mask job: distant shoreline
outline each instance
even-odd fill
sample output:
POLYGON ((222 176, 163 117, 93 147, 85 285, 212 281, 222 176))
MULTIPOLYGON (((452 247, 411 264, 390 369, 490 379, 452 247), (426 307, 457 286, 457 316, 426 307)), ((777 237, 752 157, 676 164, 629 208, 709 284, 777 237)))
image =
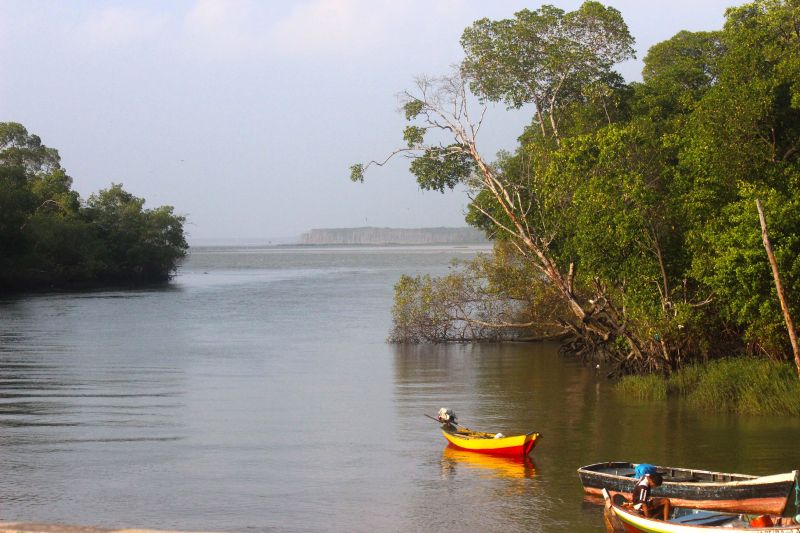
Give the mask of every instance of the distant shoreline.
POLYGON ((482 244, 488 242, 482 231, 471 227, 455 227, 399 228, 375 227, 358 227, 354 228, 327 228, 313 229, 301 235, 299 244, 306 245, 333 245, 337 244, 354 245, 395 245, 458 244, 482 244))
POLYGON ((259 250, 263 249, 278 250, 322 250, 375 249, 386 248, 402 250, 407 249, 427 248, 432 249, 440 248, 447 249, 465 249, 490 250, 492 245, 489 241, 482 243, 434 243, 412 244, 304 244, 297 243, 291 244, 203 244, 190 246, 189 252, 204 250, 222 250, 229 251, 233 249, 259 250))
POLYGON ((195 248, 226 247, 292 247, 315 246, 397 246, 420 245, 485 245, 490 243, 481 230, 469 227, 392 228, 387 227, 355 227, 351 228, 322 228, 312 229, 298 237, 236 238, 211 238, 190 240, 190 247, 195 248))

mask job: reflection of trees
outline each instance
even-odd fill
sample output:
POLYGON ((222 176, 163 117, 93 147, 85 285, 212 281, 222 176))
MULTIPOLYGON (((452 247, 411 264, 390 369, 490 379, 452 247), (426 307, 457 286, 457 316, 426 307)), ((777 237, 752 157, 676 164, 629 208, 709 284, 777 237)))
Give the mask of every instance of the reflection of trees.
POLYGON ((394 346, 394 403, 404 435, 415 446, 414 456, 424 456, 440 483, 425 483, 410 501, 409 516, 444 527, 494 530, 501 523, 511 530, 539 530, 547 523, 553 531, 589 531, 602 525, 601 508, 583 504, 583 492, 576 473, 578 467, 599 461, 624 460, 725 471, 766 474, 791 470, 800 426, 798 419, 713 415, 671 404, 633 402, 615 393, 601 370, 587 369, 580 361, 559 356, 555 344, 502 343, 496 344, 394 346), (497 462, 478 453, 451 451, 435 423, 421 417, 443 406, 455 409, 462 424, 477 430, 498 431, 508 434, 536 430, 544 435, 530 456, 537 463, 529 478, 525 466, 497 462), (431 503, 457 501, 460 514, 441 524, 442 515, 432 516, 431 503), (578 520, 586 529, 570 529, 578 520), (555 522, 567 516, 571 519, 562 524, 555 522))
POLYGON ((499 431, 508 434, 541 431, 544 425, 551 426, 555 420, 558 425, 572 427, 589 423, 594 419, 597 402, 597 376, 578 362, 557 356, 557 345, 552 343, 499 343, 495 344, 445 345, 394 345, 395 391, 400 404, 413 403, 430 410, 445 406, 455 409, 464 424, 476 430, 499 431))
MULTIPOLYGON (((560 517, 574 514, 582 493, 575 469, 586 463, 598 444, 592 426, 602 426, 596 420, 610 397, 605 380, 580 362, 559 356, 556 343, 501 343, 495 344, 394 346, 395 408, 401 411, 398 420, 407 420, 418 446, 431 449, 441 446, 445 451, 428 452, 439 454, 435 467, 443 485, 423 487, 412 513, 424 516, 431 503, 444 493, 459 500, 459 510, 468 514, 459 517, 450 525, 472 530, 479 528, 494 530, 502 523, 509 530, 541 530, 543 524, 549 524, 553 530, 569 530, 569 523, 559 523, 560 517), (422 412, 431 412, 442 405, 456 409, 462 423, 476 430, 499 431, 508 434, 538 431, 545 435, 529 457, 537 464, 515 463, 510 459, 450 449, 433 422, 415 422, 422 412)), ((601 524, 599 516, 585 518, 586 523, 601 524)))

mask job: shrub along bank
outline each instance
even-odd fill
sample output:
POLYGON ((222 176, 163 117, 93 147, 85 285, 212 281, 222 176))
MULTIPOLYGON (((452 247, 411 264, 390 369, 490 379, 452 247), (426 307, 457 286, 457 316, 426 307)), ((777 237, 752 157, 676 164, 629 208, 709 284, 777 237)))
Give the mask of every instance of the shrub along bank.
POLYGON ((789 363, 751 357, 741 356, 714 360, 704 364, 693 364, 680 369, 666 377, 654 374, 625 376, 614 386, 617 393, 631 399, 646 401, 663 401, 669 398, 678 399, 695 408, 751 414, 763 414, 800 416, 800 387, 795 368, 789 363))

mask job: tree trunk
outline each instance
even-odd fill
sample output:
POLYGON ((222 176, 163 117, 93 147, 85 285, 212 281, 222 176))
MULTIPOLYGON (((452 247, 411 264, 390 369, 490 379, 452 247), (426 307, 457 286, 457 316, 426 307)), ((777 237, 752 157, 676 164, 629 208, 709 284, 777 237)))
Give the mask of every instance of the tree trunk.
POLYGON ((535 105, 536 109, 536 115, 539 123, 543 138, 547 138, 547 133, 545 128, 545 124, 543 114, 538 100, 535 105))
POLYGON ((796 333, 786 300, 777 265, 768 236, 767 227, 762 205, 759 199, 756 199, 756 204, 760 219, 762 240, 771 266, 775 284, 782 311, 785 319, 799 377, 800 377, 800 351, 798 344, 796 333))

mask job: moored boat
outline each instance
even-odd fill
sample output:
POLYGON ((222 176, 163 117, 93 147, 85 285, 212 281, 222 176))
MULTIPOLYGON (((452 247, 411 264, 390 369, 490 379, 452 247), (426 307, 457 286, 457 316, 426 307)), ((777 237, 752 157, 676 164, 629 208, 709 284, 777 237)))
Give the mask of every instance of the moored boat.
POLYGON ((501 434, 480 432, 461 427, 451 429, 443 427, 442 431, 445 438, 454 446, 471 451, 507 455, 518 455, 523 456, 529 454, 540 437, 540 433, 534 432, 521 435, 507 436, 497 436, 501 434))
MULTIPOLYGON (((685 468, 656 466, 656 471, 664 477, 662 485, 653 489, 652 493, 653 497, 668 497, 674 506, 725 511, 734 511, 759 514, 782 514, 797 479, 797 471, 783 474, 758 477, 751 475, 717 472, 685 468)), ((635 463, 621 462, 607 462, 580 467, 578 471, 585 493, 600 496, 604 488, 613 496, 618 493, 630 497, 637 479, 634 475, 635 463)))
POLYGON ((646 517, 631 509, 626 508, 619 500, 624 498, 619 494, 613 498, 604 489, 603 494, 606 502, 607 526, 617 527, 617 519, 626 533, 700 533, 725 532, 729 533, 757 531, 775 533, 800 533, 800 526, 792 519, 769 515, 749 516, 726 512, 680 508, 674 508, 668 520, 646 517), (794 522, 786 525, 785 522, 794 522))
POLYGON ((500 433, 490 433, 471 430, 458 424, 455 413, 451 409, 441 408, 436 418, 428 416, 442 424, 441 429, 444 436, 452 446, 475 452, 514 456, 524 456, 529 454, 541 436, 537 431, 518 435, 506 436, 500 433))

